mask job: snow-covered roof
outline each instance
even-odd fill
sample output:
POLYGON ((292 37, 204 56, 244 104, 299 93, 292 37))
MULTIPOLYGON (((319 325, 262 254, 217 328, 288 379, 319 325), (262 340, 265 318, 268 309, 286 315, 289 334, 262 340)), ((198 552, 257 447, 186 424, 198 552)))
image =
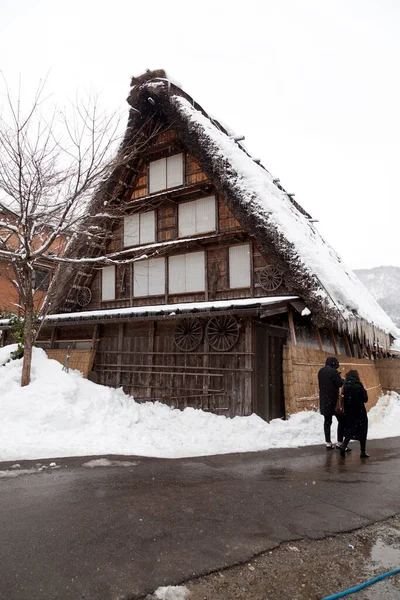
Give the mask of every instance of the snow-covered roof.
POLYGON ((351 270, 323 238, 302 208, 281 187, 267 170, 250 156, 228 133, 223 127, 206 113, 188 94, 165 78, 148 74, 141 84, 137 79, 128 100, 132 108, 126 136, 132 135, 139 125, 144 114, 154 111, 169 120, 184 144, 200 163, 207 174, 225 198, 232 211, 241 224, 255 239, 261 251, 272 257, 285 273, 286 282, 291 290, 305 299, 313 312, 323 322, 337 325, 340 330, 356 333, 372 342, 379 341, 388 347, 389 335, 396 337, 400 334, 393 322, 351 270))
POLYGON ((156 315, 171 316, 175 316, 178 314, 191 314, 204 311, 230 309, 262 308, 267 305, 271 305, 298 300, 298 296, 282 296, 278 297, 256 297, 240 299, 223 300, 219 300, 203 302, 181 303, 143 306, 137 306, 125 308, 109 309, 89 311, 83 311, 72 313, 66 313, 49 315, 45 319, 46 324, 50 324, 56 322, 75 320, 106 320, 116 318, 148 316, 156 315))
MULTIPOLYGON (((186 303, 181 303, 141 306, 122 308, 85 311, 47 315, 45 318, 45 324, 52 324, 77 320, 93 320, 97 321, 130 317, 134 317, 160 315, 173 317, 179 314, 188 314, 199 313, 207 311, 215 311, 227 309, 231 310, 238 309, 250 309, 248 308, 260 309, 264 307, 287 302, 299 300, 298 296, 291 296, 263 297, 255 297, 238 299, 220 300, 186 303)), ((0 328, 7 328, 9 324, 9 319, 0 319, 0 328)))

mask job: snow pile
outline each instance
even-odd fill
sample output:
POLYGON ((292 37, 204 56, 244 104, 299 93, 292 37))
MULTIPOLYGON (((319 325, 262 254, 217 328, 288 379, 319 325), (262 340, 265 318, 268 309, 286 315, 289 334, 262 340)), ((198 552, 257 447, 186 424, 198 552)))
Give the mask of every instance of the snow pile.
POLYGON ((369 430, 368 437, 374 439, 400 436, 400 396, 394 392, 388 392, 386 395, 381 397, 373 408, 368 412, 369 424, 369 430))
MULTIPOLYGON (((86 380, 77 371, 63 372, 61 364, 48 358, 42 349, 34 348, 31 385, 20 388, 22 360, 5 363, 14 345, 0 350, 0 395, 0 461, 52 457, 113 454, 150 456, 172 458, 264 450, 270 448, 299 446, 324 443, 322 416, 315 412, 307 411, 293 415, 288 421, 277 419, 269 423, 256 416, 228 418, 189 408, 181 411, 159 403, 137 403, 122 391, 98 385, 86 380)), ((400 397, 392 394, 381 399, 379 404, 371 413, 371 437, 378 437, 400 435, 400 397)), ((96 462, 86 465, 97 466, 96 462)))
MULTIPOLYGON (((396 326, 365 287, 349 268, 345 265, 330 245, 325 241, 317 230, 294 205, 286 194, 275 185, 271 174, 249 156, 229 137, 215 126, 207 116, 194 108, 186 98, 175 95, 171 98, 174 106, 182 116, 188 120, 191 128, 208 146, 210 155, 217 171, 220 165, 225 165, 228 160, 236 175, 230 170, 219 171, 221 176, 226 178, 227 172, 229 179, 224 182, 231 187, 249 204, 249 208, 265 226, 272 225, 295 248, 297 261, 308 271, 311 277, 316 275, 321 285, 318 295, 323 296, 327 303, 338 311, 350 324, 355 323, 353 308, 369 324, 373 324, 386 333, 391 333, 396 337, 396 326)), ((369 335, 374 339, 373 333, 366 330, 369 335)))
POLYGON ((186 586, 167 586, 165 587, 159 587, 154 593, 155 598, 159 600, 189 600, 191 596, 190 592, 186 586))

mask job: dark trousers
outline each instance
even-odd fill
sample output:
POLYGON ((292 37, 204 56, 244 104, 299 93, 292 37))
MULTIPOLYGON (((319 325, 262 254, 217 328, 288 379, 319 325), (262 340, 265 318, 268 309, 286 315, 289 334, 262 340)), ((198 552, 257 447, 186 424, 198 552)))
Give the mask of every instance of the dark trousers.
MULTIPOLYGON (((365 453, 366 451, 366 437, 365 437, 361 439, 360 440, 360 449, 361 453, 365 453)), ((351 438, 345 438, 343 444, 344 447, 347 448, 351 438)))
MULTIPOLYGON (((324 431, 326 443, 331 443, 331 433, 332 419, 332 415, 327 415, 329 416, 324 416, 324 431)), ((344 416, 343 415, 335 415, 338 422, 337 433, 337 439, 340 444, 343 440, 344 416)))

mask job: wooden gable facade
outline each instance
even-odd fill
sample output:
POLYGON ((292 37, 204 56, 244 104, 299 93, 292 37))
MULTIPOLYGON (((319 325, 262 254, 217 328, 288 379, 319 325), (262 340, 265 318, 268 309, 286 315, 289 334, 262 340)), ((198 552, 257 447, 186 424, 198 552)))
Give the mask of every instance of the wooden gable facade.
MULTIPOLYGON (((120 209, 104 241, 106 254, 123 252, 124 262, 93 268, 83 267, 76 271, 74 281, 66 291, 64 309, 46 319, 39 342, 52 357, 64 361, 68 346, 72 349, 71 366, 81 369, 91 379, 101 384, 122 388, 138 401, 157 400, 179 408, 190 406, 229 416, 257 414, 268 420, 316 403, 314 383, 292 403, 295 376, 291 372, 283 378, 290 347, 301 347, 320 354, 309 363, 316 367, 327 353, 349 357, 348 364, 373 358, 384 351, 356 333, 352 334, 339 327, 335 313, 320 309, 321 293, 314 294, 317 279, 313 276, 307 281, 304 267, 289 261, 297 257, 281 235, 261 224, 224 180, 224 173, 232 170, 228 159, 210 161, 206 150, 178 121, 177 115, 159 111, 145 89, 140 102, 131 114, 128 130, 133 130, 136 117, 162 123, 160 130, 118 175, 110 199, 120 209)), ((289 203, 297 218, 307 221, 311 217, 287 194, 289 203)), ((298 354, 293 360, 300 378, 304 364, 298 354)), ((170 94, 169 83, 161 76, 161 84, 170 94)), ((227 132, 217 124, 227 139, 227 132)))
POLYGON ((66 346, 72 346, 74 355, 86 361, 87 350, 94 350, 90 378, 104 385, 122 387, 139 401, 160 400, 180 408, 191 406, 230 416, 257 413, 267 419, 285 416, 282 374, 282 350, 289 333, 288 311, 293 297, 278 269, 261 253, 253 239, 233 215, 225 200, 190 153, 182 146, 174 130, 159 135, 146 152, 140 171, 126 190, 122 202, 124 215, 114 222, 106 253, 126 251, 127 260, 136 257, 137 261, 98 268, 89 275, 90 300, 83 308, 82 316, 74 321, 58 319, 56 327, 43 327, 41 344, 56 356, 64 356, 66 346), (170 160, 175 167, 174 186, 152 190, 163 185, 161 180, 154 183, 154 167, 170 160), (113 311, 131 307, 148 307, 148 314, 117 317, 110 324, 104 315, 95 316, 97 311, 113 311), (169 306, 168 314, 159 314, 160 307, 169 306), (233 301, 222 308, 217 307, 220 301, 233 301), (234 305, 237 300, 245 301, 243 305, 234 305))

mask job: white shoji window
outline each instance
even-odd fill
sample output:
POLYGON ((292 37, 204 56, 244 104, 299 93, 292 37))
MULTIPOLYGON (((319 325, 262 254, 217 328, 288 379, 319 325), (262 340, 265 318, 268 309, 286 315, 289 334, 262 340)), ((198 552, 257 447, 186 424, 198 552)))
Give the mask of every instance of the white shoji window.
POLYGON ((115 282, 116 278, 115 271, 115 266, 108 266, 102 268, 102 301, 113 300, 115 299, 115 282))
POLYGON ((124 217, 124 247, 132 246, 142 244, 150 243, 155 241, 155 211, 146 212, 129 215, 124 217))
POLYGON ((240 245, 229 247, 229 288, 239 288, 250 287, 251 282, 250 269, 250 244, 240 245))
POLYGON ((169 257, 168 261, 169 265, 169 293, 177 293, 205 291, 205 252, 196 252, 169 257))
POLYGON ((133 265, 133 294, 135 297, 159 295, 163 295, 165 292, 165 257, 160 258, 150 259, 135 262, 133 265))
POLYGON ((149 192, 154 193, 159 191, 176 187, 182 185, 184 181, 183 165, 183 152, 169 157, 150 162, 149 169, 149 192))
POLYGON ((215 196, 205 197, 194 201, 186 202, 179 205, 179 212, 178 216, 179 220, 179 237, 183 237, 187 235, 197 234, 215 231, 216 227, 216 201, 215 196))

